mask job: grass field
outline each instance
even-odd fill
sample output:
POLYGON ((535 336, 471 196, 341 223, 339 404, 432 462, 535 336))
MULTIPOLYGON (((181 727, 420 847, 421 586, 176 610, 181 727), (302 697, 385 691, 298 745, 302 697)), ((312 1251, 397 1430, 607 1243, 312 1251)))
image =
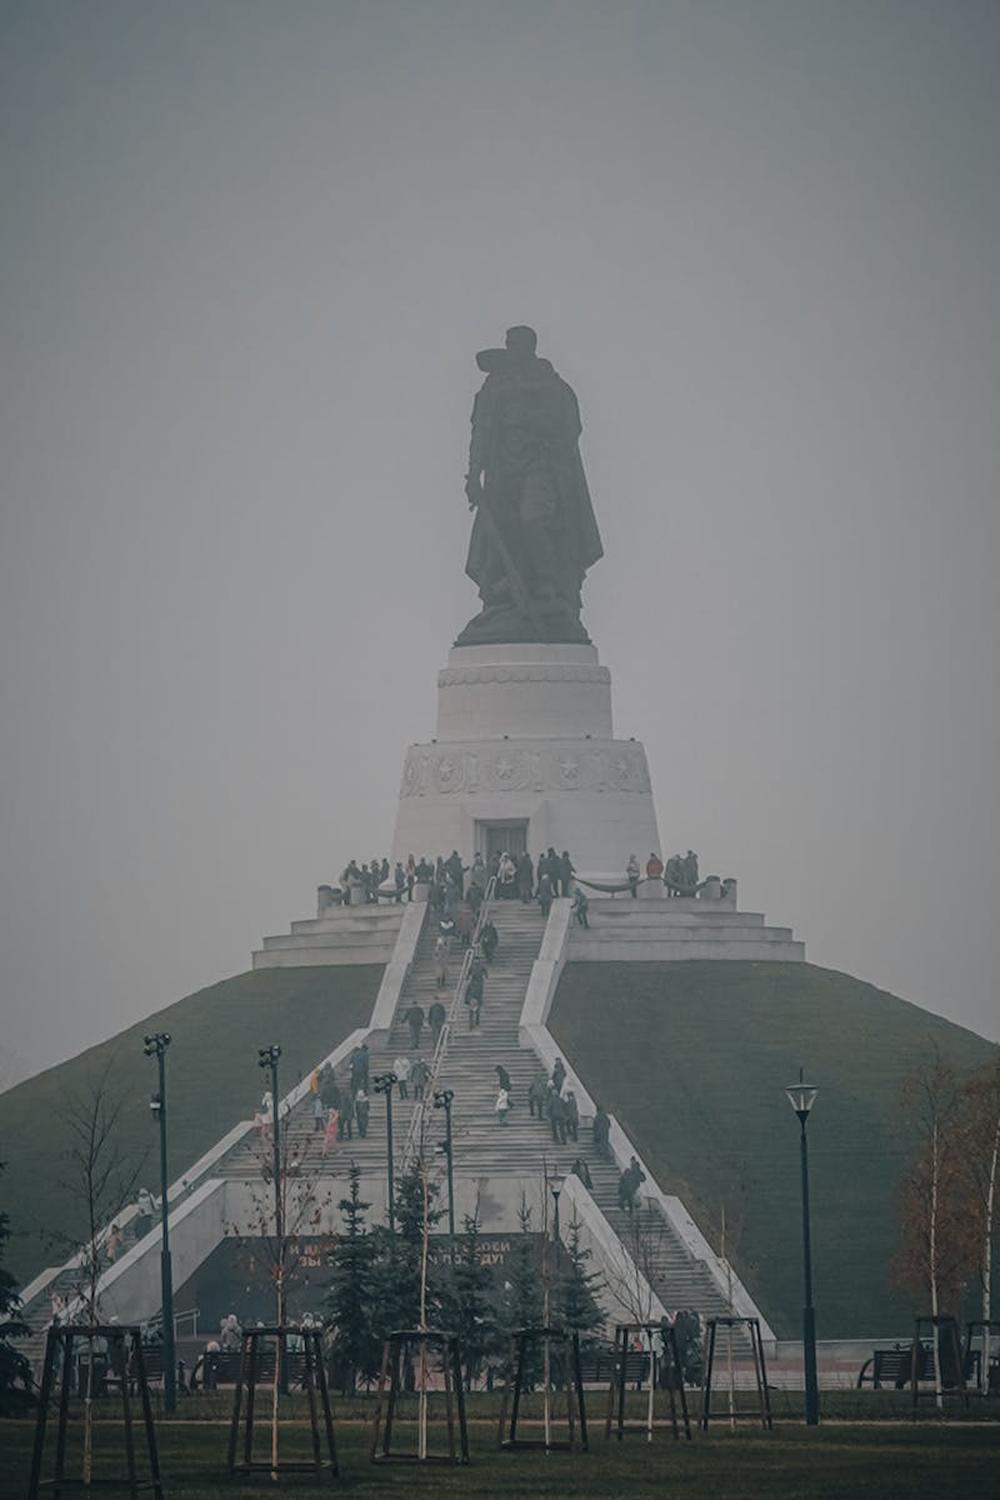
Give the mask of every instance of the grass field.
MULTIPOLYGON (((472 1465, 468 1469, 370 1464, 367 1430, 361 1423, 338 1424, 339 1490, 356 1495, 476 1495, 481 1500, 509 1496, 662 1497, 666 1495, 722 1500, 826 1500, 860 1493, 874 1500, 955 1500, 996 1493, 997 1428, 960 1426, 779 1428, 772 1433, 715 1431, 688 1444, 658 1437, 652 1445, 637 1437, 618 1444, 595 1432, 589 1454, 499 1453, 493 1423, 471 1424, 472 1465)), ((285 1492, 305 1497, 332 1493, 329 1482, 319 1487, 312 1478, 286 1478, 277 1486, 265 1474, 255 1481, 229 1480, 226 1473, 227 1424, 160 1423, 159 1444, 165 1491, 170 1500, 208 1500, 222 1494, 238 1499, 285 1492)), ((0 1497, 26 1494, 33 1425, 9 1422, 0 1426, 0 1497)), ((98 1473, 112 1473, 121 1455, 121 1431, 110 1423, 97 1429, 98 1473)), ((282 1454, 292 1457, 308 1453, 308 1430, 300 1427, 282 1433, 282 1454)))
POLYGON ((254 970, 192 994, 106 1041, 0 1095, 0 1157, 7 1165, 0 1182, 3 1206, 10 1213, 12 1234, 6 1263, 23 1284, 46 1265, 63 1261, 67 1255, 45 1247, 42 1232, 58 1224, 68 1235, 82 1232, 81 1205, 59 1185, 67 1177, 63 1156, 68 1141, 63 1111, 110 1064, 110 1086, 125 1097, 121 1139, 133 1161, 149 1153, 144 1179, 151 1188, 158 1185, 158 1148, 148 1100, 156 1082, 155 1065, 143 1056, 142 1037, 150 1031, 169 1031, 170 1180, 174 1180, 240 1120, 251 1117, 263 1091, 256 1048, 273 1040, 282 1043, 281 1083, 289 1087, 354 1028, 367 1023, 383 970, 380 966, 254 970))
POLYGON ((901 1077, 936 1045, 962 1068, 978 1066, 990 1057, 990 1043, 967 1030, 842 973, 803 964, 695 961, 682 963, 570 964, 563 973, 549 1025, 591 1093, 622 1121, 666 1190, 680 1194, 706 1234, 717 1230, 725 1204, 731 1256, 780 1336, 796 1337, 800 1326, 799 1130, 782 1090, 802 1065, 821 1090, 809 1125, 818 1337, 912 1335, 912 1311, 895 1296, 888 1281, 889 1262, 896 1245, 896 1194, 907 1143, 897 1095, 901 1077))

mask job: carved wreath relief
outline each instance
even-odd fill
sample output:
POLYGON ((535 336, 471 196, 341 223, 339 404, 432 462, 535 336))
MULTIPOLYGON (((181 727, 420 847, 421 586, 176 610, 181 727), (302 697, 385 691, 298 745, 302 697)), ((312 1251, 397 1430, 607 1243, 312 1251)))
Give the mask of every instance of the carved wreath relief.
POLYGON ((554 744, 537 749, 513 745, 490 751, 458 745, 447 747, 413 747, 406 756, 401 787, 401 797, 457 793, 472 794, 481 793, 565 791, 579 790, 650 793, 650 782, 644 751, 636 745, 611 742, 602 747, 583 747, 577 742, 564 745, 554 744))

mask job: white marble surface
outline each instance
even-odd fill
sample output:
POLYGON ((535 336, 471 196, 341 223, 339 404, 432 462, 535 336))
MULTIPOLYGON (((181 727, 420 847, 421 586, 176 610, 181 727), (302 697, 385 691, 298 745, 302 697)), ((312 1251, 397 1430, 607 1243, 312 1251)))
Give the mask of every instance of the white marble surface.
POLYGON ((612 738, 611 673, 599 663, 597 650, 593 646, 524 644, 504 646, 456 647, 450 652, 448 666, 438 674, 437 742, 515 739, 612 738))
POLYGON ((430 743, 411 745, 405 756, 392 854, 394 860, 458 849, 467 864, 483 841, 480 823, 528 822, 528 849, 535 857, 548 846, 569 850, 579 872, 599 878, 622 875, 629 853, 659 850, 659 837, 645 752, 639 741, 614 739, 610 675, 593 646, 521 644, 453 648, 438 681, 437 735, 430 743))

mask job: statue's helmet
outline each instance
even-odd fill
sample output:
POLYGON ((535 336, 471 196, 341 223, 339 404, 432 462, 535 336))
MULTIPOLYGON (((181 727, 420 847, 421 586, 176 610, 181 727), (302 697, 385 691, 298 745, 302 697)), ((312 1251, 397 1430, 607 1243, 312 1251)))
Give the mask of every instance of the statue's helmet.
POLYGON ((505 336, 506 348, 512 353, 518 356, 527 357, 534 355, 537 347, 537 333, 527 325, 518 325, 508 329, 505 336))

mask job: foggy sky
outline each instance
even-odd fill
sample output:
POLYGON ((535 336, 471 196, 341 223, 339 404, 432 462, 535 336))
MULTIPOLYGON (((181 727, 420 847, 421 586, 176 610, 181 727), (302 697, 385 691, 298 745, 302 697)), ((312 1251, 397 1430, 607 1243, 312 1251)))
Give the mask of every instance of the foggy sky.
POLYGON ((244 969, 261 937, 313 912, 315 884, 389 847, 405 744, 433 733, 436 673, 478 599, 462 572, 470 522, 462 491, 477 351, 522 321, 581 399, 584 458, 607 553, 585 584, 585 623, 613 675, 617 734, 646 742, 665 851, 695 847, 705 869, 739 876, 741 905, 795 928, 812 961, 853 973, 998 1038, 998 517, 1000 8, 990 0, 744 0, 659 3, 232 0, 3 3, 0 7, 0 1007, 0 1082, 52 1064, 195 988, 244 969))

